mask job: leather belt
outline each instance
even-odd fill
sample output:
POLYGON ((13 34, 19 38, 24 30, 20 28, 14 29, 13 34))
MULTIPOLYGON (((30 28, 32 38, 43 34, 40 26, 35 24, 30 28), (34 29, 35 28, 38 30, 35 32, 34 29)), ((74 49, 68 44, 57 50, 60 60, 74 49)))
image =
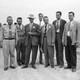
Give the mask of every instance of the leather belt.
POLYGON ((14 38, 3 38, 6 40, 12 40, 16 38, 14 38))

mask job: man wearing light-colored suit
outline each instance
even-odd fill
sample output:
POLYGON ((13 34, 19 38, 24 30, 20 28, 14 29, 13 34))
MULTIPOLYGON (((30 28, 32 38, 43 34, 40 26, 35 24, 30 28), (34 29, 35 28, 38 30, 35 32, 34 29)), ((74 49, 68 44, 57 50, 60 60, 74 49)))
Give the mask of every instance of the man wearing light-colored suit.
POLYGON ((64 68, 66 69, 72 69, 72 72, 75 72, 76 70, 76 64, 77 60, 76 62, 77 58, 76 51, 76 46, 78 43, 78 25, 76 21, 74 21, 74 16, 75 16, 74 12, 69 12, 68 16, 69 14, 69 20, 71 20, 67 23, 66 24, 64 30, 63 37, 62 41, 64 46, 65 46, 65 54, 67 63, 67 67, 64 68))
POLYGON ((44 16, 43 21, 44 19, 44 25, 42 27, 41 32, 42 30, 42 35, 41 44, 43 47, 44 54, 45 58, 45 67, 48 67, 50 64, 52 68, 54 68, 54 50, 55 36, 55 30, 54 26, 49 23, 49 20, 47 16, 44 16), (50 60, 50 63, 49 62, 50 60))
POLYGON ((56 59, 57 63, 56 66, 60 66, 58 67, 63 68, 64 64, 63 55, 63 51, 62 38, 64 28, 66 21, 62 19, 61 18, 62 13, 59 11, 57 11, 56 14, 57 21, 56 19, 53 23, 54 27, 55 25, 55 30, 56 36, 55 43, 56 55, 56 59))
POLYGON ((25 43, 26 48, 25 59, 25 66, 21 67, 23 68, 27 68, 29 63, 31 50, 32 50, 32 56, 31 67, 35 69, 36 69, 35 63, 37 55, 38 46, 38 42, 39 30, 39 25, 33 22, 35 18, 33 14, 29 14, 31 15, 27 18, 30 20, 30 23, 25 26, 25 36, 26 34, 25 43))

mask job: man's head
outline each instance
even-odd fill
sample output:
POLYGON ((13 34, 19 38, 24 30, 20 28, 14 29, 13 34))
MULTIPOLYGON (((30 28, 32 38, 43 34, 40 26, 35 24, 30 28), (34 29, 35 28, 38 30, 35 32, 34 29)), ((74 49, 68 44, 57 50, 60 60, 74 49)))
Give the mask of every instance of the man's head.
POLYGON ((8 16, 7 18, 7 22, 10 26, 13 22, 13 18, 10 16, 8 16))
POLYGON ((22 18, 20 17, 18 17, 17 20, 18 25, 21 25, 22 23, 22 18))
POLYGON ((75 15, 74 12, 69 12, 68 15, 70 21, 72 21, 73 20, 75 15))
POLYGON ((56 17, 58 21, 60 19, 62 14, 61 11, 57 11, 56 13, 56 17))
POLYGON ((39 21, 42 21, 43 17, 43 14, 41 13, 38 14, 39 21))
POLYGON ((31 24, 32 22, 33 24, 33 22, 35 18, 33 14, 30 14, 28 18, 31 24))
POLYGON ((44 16, 43 19, 44 23, 47 24, 48 24, 49 21, 48 16, 44 16))

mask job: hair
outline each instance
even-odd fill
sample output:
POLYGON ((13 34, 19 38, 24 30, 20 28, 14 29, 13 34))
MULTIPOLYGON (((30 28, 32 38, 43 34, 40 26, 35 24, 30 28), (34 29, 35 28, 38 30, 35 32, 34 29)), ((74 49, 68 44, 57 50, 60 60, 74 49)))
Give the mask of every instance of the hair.
POLYGON ((72 13, 74 17, 75 13, 71 11, 68 13, 71 14, 72 13))
POLYGON ((14 19, 11 17, 13 16, 8 16, 7 19, 10 18, 14 19))
POLYGON ((43 15, 42 13, 39 13, 38 16, 43 15))
POLYGON ((61 15, 62 15, 62 12, 60 11, 55 12, 58 13, 61 15))
POLYGON ((46 18, 48 18, 48 16, 44 16, 43 19, 46 18))
POLYGON ((22 17, 18 17, 17 20, 19 19, 22 20, 22 17))

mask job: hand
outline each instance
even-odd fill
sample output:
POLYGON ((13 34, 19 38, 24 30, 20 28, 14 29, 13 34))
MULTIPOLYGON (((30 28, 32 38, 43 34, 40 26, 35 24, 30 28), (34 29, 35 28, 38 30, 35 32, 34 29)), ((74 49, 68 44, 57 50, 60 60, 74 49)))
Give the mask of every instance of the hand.
POLYGON ((54 46, 54 43, 52 41, 52 46, 54 46))

